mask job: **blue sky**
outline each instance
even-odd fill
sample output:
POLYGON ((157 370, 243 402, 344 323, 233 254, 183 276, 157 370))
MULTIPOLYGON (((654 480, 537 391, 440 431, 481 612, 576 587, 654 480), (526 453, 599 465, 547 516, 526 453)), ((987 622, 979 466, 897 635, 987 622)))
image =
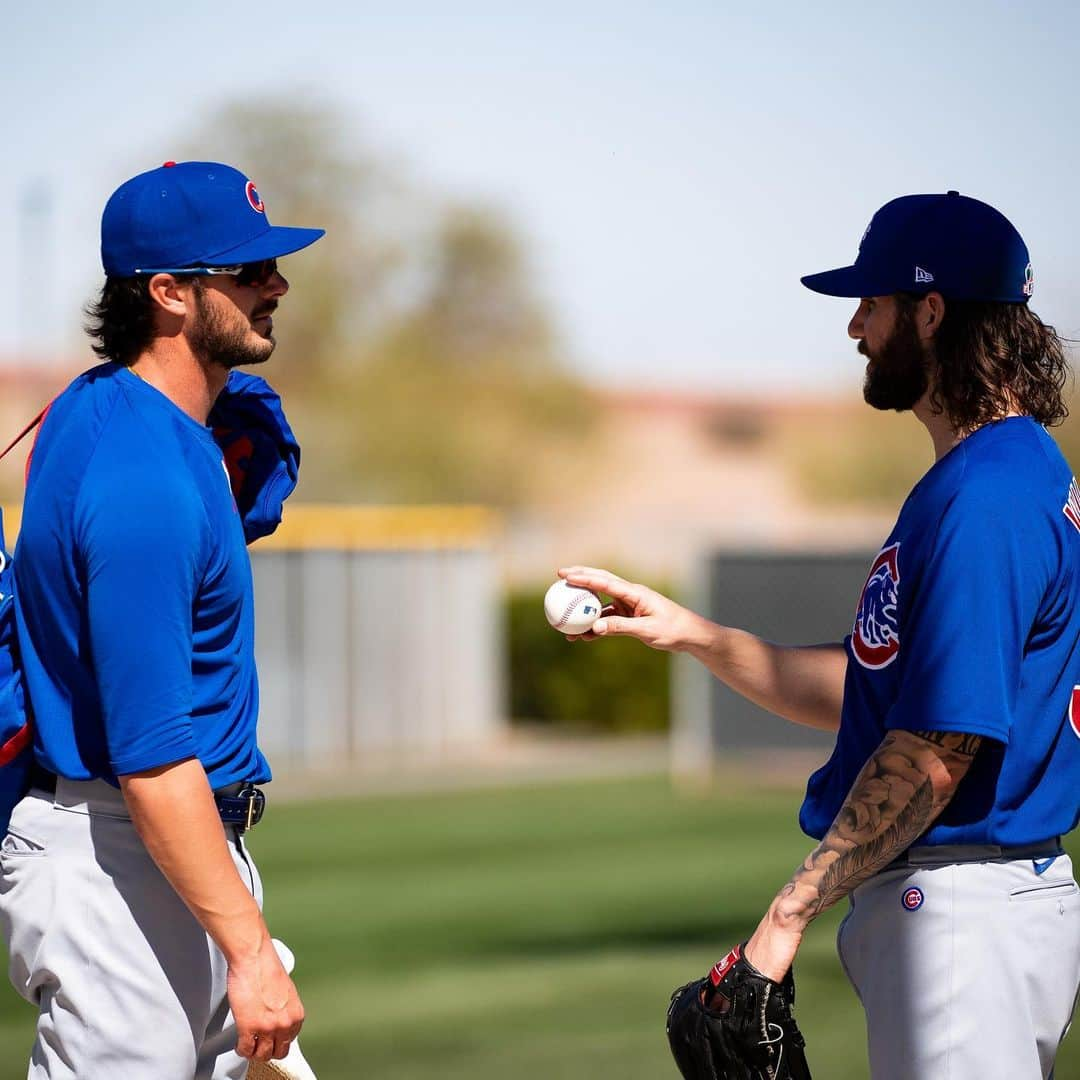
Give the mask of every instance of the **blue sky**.
POLYGON ((1075 50, 1080 24, 1078 5, 954 2, 904 8, 867 3, 565 3, 420 3, 267 2, 242 6, 195 0, 165 10, 123 0, 90 5, 64 1, 15 7, 5 15, 0 236, 10 256, 0 266, 0 357, 26 348, 79 353, 78 312, 98 281, 97 230, 102 203, 123 178, 170 158, 204 111, 228 100, 313 91, 354 115, 361 138, 432 190, 492 204, 509 214, 527 241, 533 269, 578 369, 599 382, 763 392, 857 391, 863 368, 844 332, 852 305, 804 291, 798 276, 850 262, 872 211, 896 194, 955 188, 993 203, 1015 222, 1031 248, 1036 277, 1035 309, 1063 332, 1080 337, 1080 157, 1076 136, 1080 97, 1075 50), (52 199, 48 219, 25 210, 41 189, 52 199))

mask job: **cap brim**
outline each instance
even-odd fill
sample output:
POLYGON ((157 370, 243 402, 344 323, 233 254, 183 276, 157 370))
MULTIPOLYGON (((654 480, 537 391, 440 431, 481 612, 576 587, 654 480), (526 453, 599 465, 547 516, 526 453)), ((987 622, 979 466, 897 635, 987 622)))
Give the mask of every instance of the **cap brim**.
POLYGON ((202 261, 210 265, 240 264, 281 257, 303 249, 325 235, 325 230, 282 226, 271 226, 268 230, 256 238, 224 251, 218 252, 202 261))
POLYGON ((853 265, 801 277, 801 281, 804 286, 818 293, 839 297, 857 298, 887 294, 896 291, 894 286, 886 287, 884 283, 871 280, 865 272, 853 265))

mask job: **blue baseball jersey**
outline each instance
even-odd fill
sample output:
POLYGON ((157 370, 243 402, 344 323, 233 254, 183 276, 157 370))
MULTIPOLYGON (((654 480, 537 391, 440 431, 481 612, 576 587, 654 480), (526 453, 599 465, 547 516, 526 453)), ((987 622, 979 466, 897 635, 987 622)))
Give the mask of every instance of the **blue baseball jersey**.
POLYGON ((115 778, 194 757, 200 759, 214 788, 241 780, 268 781, 271 772, 256 743, 258 695, 254 653, 253 587, 245 537, 219 447, 210 432, 128 369, 108 362, 78 377, 50 407, 33 450, 15 562, 16 611, 24 671, 35 724, 35 753, 43 767, 72 779, 115 778))
POLYGON ((1080 491, 1052 437, 1030 417, 1013 417, 981 427, 936 463, 911 492, 885 545, 872 564, 845 647, 848 659, 840 728, 832 758, 811 777, 799 821, 809 836, 824 837, 859 773, 888 730, 959 732, 984 736, 982 746, 948 806, 919 844, 1030 844, 1069 832, 1080 820, 1080 518, 1080 491))

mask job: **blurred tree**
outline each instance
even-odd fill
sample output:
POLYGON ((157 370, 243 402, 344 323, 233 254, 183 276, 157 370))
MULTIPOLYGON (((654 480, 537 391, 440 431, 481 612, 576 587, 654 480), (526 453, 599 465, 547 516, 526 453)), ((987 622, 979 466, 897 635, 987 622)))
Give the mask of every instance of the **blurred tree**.
POLYGON ((345 364, 354 343, 379 332, 403 261, 405 237, 395 230, 395 220, 407 217, 408 195, 399 177, 384 163, 377 160, 356 137, 354 126, 334 105, 292 93, 275 100, 229 103, 205 119, 184 145, 184 157, 197 160, 221 160, 235 165, 255 181, 273 224, 326 228, 327 237, 281 264, 297 297, 283 303, 276 321, 280 345, 274 359, 274 381, 290 385, 317 379, 339 364, 345 364))
POLYGON ((334 468, 321 474, 320 487, 348 490, 365 499, 403 499, 411 501, 478 501, 505 507, 518 505, 564 475, 571 454, 582 452, 591 414, 586 392, 559 364, 554 331, 530 284, 520 246, 507 225, 491 211, 456 206, 444 214, 417 276, 420 283, 414 303, 372 344, 354 376, 339 372, 331 396, 345 407, 337 416, 343 427, 330 434, 339 451, 334 468))
POLYGON ((862 402, 853 399, 841 407, 838 402, 824 423, 812 414, 796 417, 784 424, 779 439, 780 458, 810 501, 830 505, 860 505, 882 510, 899 507, 908 492, 933 463, 933 450, 925 429, 912 414, 877 413, 862 402))
POLYGON ((521 249, 505 221, 476 207, 458 207, 447 210, 438 226, 427 288, 417 307, 397 330, 398 341, 390 344, 409 353, 439 354, 457 370, 491 364, 527 375, 552 370, 552 331, 527 281, 521 249))
MULTIPOLYGON (((789 419, 780 425, 775 445, 780 459, 810 500, 825 505, 866 506, 881 510, 898 508, 912 488, 934 463, 933 450, 925 429, 911 412, 900 414, 874 412, 862 402, 852 398, 847 404, 835 403, 824 417, 810 413, 789 419)), ((1080 475, 1080 398, 1069 384, 1066 389, 1070 413, 1063 423, 1048 429, 1074 470, 1080 475)))
POLYGON ((560 362, 551 320, 530 281, 520 240, 497 214, 475 207, 438 208, 357 141, 354 125, 330 105, 292 94, 276 100, 228 105, 207 119, 186 146, 186 156, 233 162, 255 180, 274 223, 326 227, 328 237, 282 264, 295 290, 275 319, 280 345, 268 375, 286 393, 289 416, 304 447, 301 497, 369 501, 478 501, 512 507, 561 474, 571 450, 580 451, 590 414, 584 390, 560 362))

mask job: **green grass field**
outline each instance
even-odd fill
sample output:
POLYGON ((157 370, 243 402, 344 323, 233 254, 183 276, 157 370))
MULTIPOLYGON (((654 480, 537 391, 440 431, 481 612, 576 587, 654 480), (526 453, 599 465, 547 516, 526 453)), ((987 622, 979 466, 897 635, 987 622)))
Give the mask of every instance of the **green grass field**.
MULTIPOLYGON (((749 779, 708 795, 677 795, 663 778, 650 778, 492 791, 273 806, 251 843, 266 883, 268 921, 299 957, 296 977, 309 1014, 301 1041, 321 1080, 396 1080, 437 1077, 445 1080, 674 1079, 662 1026, 670 989, 702 973, 730 945, 750 932, 776 890, 809 848, 795 823, 798 790, 751 790, 749 779)), ((832 941, 842 910, 833 910, 812 926, 797 966, 800 1017, 815 1078, 851 1080, 867 1075, 861 1012, 836 960, 832 941)), ((0 1080, 23 1077, 34 1017, 31 1009, 10 991, 0 994, 0 1080)), ((1058 1080, 1080 1076, 1080 1038, 1072 1037, 1061 1054, 1058 1080)))

